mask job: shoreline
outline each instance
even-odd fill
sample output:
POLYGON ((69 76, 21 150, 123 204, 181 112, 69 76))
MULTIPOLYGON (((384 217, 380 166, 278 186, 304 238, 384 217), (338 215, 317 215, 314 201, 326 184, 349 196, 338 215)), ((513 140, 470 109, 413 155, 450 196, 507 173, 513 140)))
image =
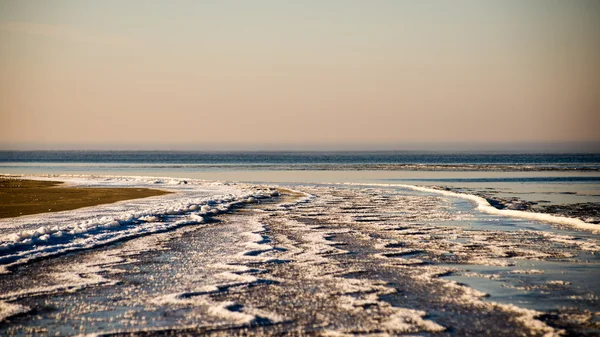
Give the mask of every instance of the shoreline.
POLYGON ((173 192, 154 189, 142 188, 121 188, 75 187, 69 186, 61 181, 50 181, 15 178, 6 176, 0 176, 0 218, 14 218, 29 215, 64 211, 134 199, 165 195, 173 192))
MULTIPOLYGON (((151 179, 122 178, 117 181, 90 177, 89 181, 96 191, 110 190, 140 193, 140 191, 155 193, 159 192, 162 196, 155 198, 138 198, 131 202, 103 204, 96 207, 82 207, 64 213, 48 212, 30 216, 0 219, 0 274, 7 272, 9 268, 37 259, 96 247, 130 238, 172 230, 183 226, 204 223, 214 215, 224 213, 243 204, 258 202, 259 199, 271 197, 280 193, 273 189, 255 188, 244 185, 234 186, 230 184, 198 181, 176 180, 167 181, 151 179), (163 185, 169 192, 151 189, 163 185)), ((82 190, 90 190, 90 184, 76 180, 65 179, 66 183, 72 182, 82 190)), ((41 179, 29 181, 33 184, 38 183, 49 185, 57 183, 41 179)), ((45 187, 46 190, 54 189, 60 192, 67 188, 57 187, 45 187)))
MULTIPOLYGON (((563 225, 568 225, 569 227, 600 232, 600 228, 597 204, 590 203, 584 204, 577 204, 551 205, 537 209, 532 207, 534 203, 518 198, 508 199, 486 194, 481 191, 465 192, 453 187, 449 187, 441 185, 426 186, 413 184, 379 183, 342 183, 333 181, 325 183, 337 185, 349 185, 396 186, 416 190, 423 190, 471 200, 477 204, 476 208, 486 213, 563 225)), ((55 184, 44 190, 62 191, 70 189, 87 192, 95 191, 112 193, 116 195, 103 195, 104 199, 93 200, 88 204, 61 209, 41 210, 37 212, 26 213, 14 215, 15 218, 21 216, 55 212, 112 203, 119 201, 143 198, 168 194, 173 192, 148 188, 106 187, 108 188, 56 186, 64 183, 59 180, 63 175, 46 174, 42 175, 0 175, 0 202, 4 196, 1 184, 6 180, 26 180, 34 183, 49 184, 55 184), (56 178, 60 181, 51 181, 30 179, 32 177, 44 177, 52 179, 56 178)), ((73 177, 122 177, 109 175, 80 175, 65 175, 73 177)), ((6 203, 0 203, 0 219, 12 217, 3 215, 3 209, 6 203)), ((240 183, 252 183, 249 181, 234 181, 240 183)), ((144 177, 149 178, 163 179, 166 177, 144 177)), ((232 181, 224 179, 216 181, 225 182, 232 181)), ((124 177, 136 177, 126 175, 124 177)))
POLYGON ((540 172, 549 173, 553 172, 566 173, 600 173, 600 168, 599 164, 494 164, 472 164, 468 163, 456 164, 436 164, 426 163, 422 164, 408 163, 296 163, 292 164, 286 163, 166 163, 119 163, 115 162, 97 163, 79 162, 81 163, 37 162, 0 162, 0 167, 5 169, 35 166, 43 166, 52 167, 57 165, 72 164, 82 167, 97 166, 110 166, 124 168, 137 168, 160 169, 164 168, 181 169, 213 169, 282 171, 404 171, 443 172, 540 172))
POLYGON ((434 189, 462 194, 471 194, 485 199, 490 205, 499 210, 509 210, 543 214, 547 214, 558 217, 564 217, 578 219, 586 223, 600 225, 600 204, 592 202, 546 205, 539 205, 539 202, 527 200, 517 197, 508 198, 504 197, 500 197, 488 192, 480 191, 463 192, 459 188, 443 186, 433 186, 434 189))
POLYGON ((436 192, 447 196, 456 197, 474 202, 477 206, 476 209, 482 212, 490 214, 536 221, 549 223, 558 225, 562 225, 581 230, 587 230, 596 233, 600 233, 600 226, 594 223, 589 223, 584 221, 577 217, 568 217, 560 214, 544 213, 537 212, 530 210, 520 210, 504 208, 499 208, 491 204, 488 199, 475 194, 470 194, 437 188, 407 185, 400 185, 414 190, 428 192, 436 192))
MULTIPOLYGON (((563 328, 573 334, 597 327, 593 321, 596 302, 584 296, 596 294, 570 272, 582 267, 589 276, 593 271, 588 255, 598 250, 593 239, 575 232, 573 237, 549 232, 522 231, 506 232, 483 228, 469 230, 451 223, 468 224, 471 220, 460 212, 448 212, 444 199, 427 195, 409 195, 391 185, 352 189, 312 186, 283 187, 175 179, 95 178, 90 185, 151 186, 158 184, 180 192, 133 207, 123 204, 96 222, 95 207, 84 211, 67 225, 60 216, 44 215, 44 222, 31 222, 30 228, 19 228, 17 239, 6 251, 30 257, 9 263, 0 278, 6 292, 0 298, 0 318, 4 314, 5 331, 16 334, 47 326, 46 322, 60 317, 62 321, 44 331, 47 335, 73 327, 80 333, 140 334, 157 329, 174 333, 200 333, 226 327, 233 333, 240 331, 257 336, 293 331, 336 320, 341 324, 335 331, 377 328, 383 321, 392 332, 413 332, 442 332, 449 328, 461 335, 482 335, 491 329, 505 335, 549 335, 563 328), (467 313, 477 319, 480 326, 463 321, 457 313, 467 313), (119 318, 151 317, 151 320, 128 320, 128 326, 119 325, 119 318), (94 318, 93 323, 81 322, 80 310, 95 308, 83 315, 94 318), (521 297, 506 300, 503 285, 521 297), (574 311, 554 310, 555 306, 574 303, 574 311), (169 312, 191 313, 185 323, 169 312), (551 298, 543 293, 548 290, 560 291, 560 298, 551 298), (92 236, 99 239, 84 245, 72 245, 92 236), (282 306, 281 296, 293 299, 282 306), (568 323, 574 316, 580 319, 577 324, 568 323), (242 212, 229 212, 247 204, 242 212), (112 316, 101 316, 104 309, 112 316), (56 310, 43 311, 49 305, 56 310), (198 329, 185 330, 192 324, 198 329), (317 307, 321 316, 313 315, 317 307)), ((71 180, 77 185, 90 186, 83 181, 71 180)))
POLYGON ((593 233, 600 233, 600 225, 584 221, 578 217, 570 217, 559 214, 535 212, 531 210, 501 209, 491 204, 488 199, 479 195, 454 191, 451 189, 445 189, 439 186, 428 186, 397 184, 377 184, 367 183, 363 184, 353 183, 341 183, 340 185, 357 186, 355 185, 386 187, 395 187, 406 188, 412 190, 430 193, 434 193, 471 201, 475 204, 475 209, 488 214, 504 216, 511 218, 523 219, 553 224, 556 225, 567 226, 573 229, 589 231, 593 233))
MULTIPOLYGON (((407 331, 441 333, 450 329, 460 335, 485 335, 484 330, 500 331, 500 335, 552 335, 574 316, 590 319, 594 313, 557 311, 556 320, 550 311, 533 309, 496 301, 498 295, 444 278, 462 269, 445 266, 447 262, 470 262, 476 265, 506 265, 508 269, 493 275, 518 282, 529 280, 519 272, 524 267, 507 265, 513 260, 506 254, 522 243, 509 235, 464 232, 458 227, 451 232, 417 223, 406 225, 405 221, 416 215, 434 214, 434 221, 448 221, 441 204, 429 203, 429 196, 418 200, 399 194, 385 200, 368 190, 349 191, 324 187, 310 187, 301 190, 316 197, 306 204, 300 199, 283 199, 254 205, 242 212, 221 218, 218 226, 187 226, 152 236, 139 237, 120 246, 111 246, 77 255, 73 254, 15 270, 15 274, 5 274, 3 279, 9 290, 2 301, 23 307, 7 307, 14 312, 20 309, 23 315, 7 319, 8 332, 19 332, 38 327, 60 315, 64 322, 48 328, 47 335, 80 321, 79 309, 126 307, 133 320, 125 327, 114 323, 126 314, 115 309, 107 319, 97 315, 99 309, 83 314, 99 318, 90 323, 80 323, 84 333, 142 334, 160 331, 175 334, 209 334, 225 327, 232 335, 240 331, 251 336, 275 335, 296 331, 308 331, 317 323, 319 328, 329 321, 341 322, 335 331, 384 328, 388 331, 401 334, 407 331), (33 284, 42 271, 57 271, 49 284, 21 293, 23 279, 33 284), (473 248, 484 234, 493 244, 502 243, 499 249, 473 248), (373 216, 363 214, 365 208, 376 204, 391 213, 373 216), (329 207, 335 202, 336 216, 320 215, 323 207, 329 207), (466 312, 480 323, 475 324, 462 320, 458 314, 466 312), (168 315, 174 310, 188 315, 189 320, 183 323, 178 316, 168 315), (438 242, 422 240, 424 234, 440 237, 438 242), (404 206, 411 213, 404 215, 393 211, 404 206), (65 284, 63 275, 81 275, 65 284), (469 238, 469 242, 455 242, 454 235, 469 238), (46 305, 53 305, 56 310, 38 313, 46 305), (143 272, 122 272, 143 267, 143 272), (98 286, 103 288, 101 297, 96 294, 98 286), (294 300, 281 302, 283 295, 294 300), (439 252, 446 247, 452 254, 439 252), (64 305, 66 299, 75 309, 64 305), (353 218, 347 217, 353 207, 353 218), (144 316, 152 320, 134 319, 144 316), (389 226, 390 218, 397 225, 389 226), (134 253, 136 259, 126 259, 134 253), (320 316, 313 315, 317 307, 320 316), (190 277, 176 277, 184 273, 190 277)), ((537 261, 537 249, 545 246, 524 233, 527 244, 519 253, 524 258, 537 261)), ((588 327, 581 321, 567 330, 574 334, 588 327)), ((547 282, 542 273, 543 287, 561 287, 547 282)), ((526 300, 533 301, 538 295, 534 288, 526 300)), ((564 288, 577 290, 576 285, 564 288)), ((554 258, 563 256, 555 251, 554 258)), ((325 327, 316 332, 328 332, 325 327)))

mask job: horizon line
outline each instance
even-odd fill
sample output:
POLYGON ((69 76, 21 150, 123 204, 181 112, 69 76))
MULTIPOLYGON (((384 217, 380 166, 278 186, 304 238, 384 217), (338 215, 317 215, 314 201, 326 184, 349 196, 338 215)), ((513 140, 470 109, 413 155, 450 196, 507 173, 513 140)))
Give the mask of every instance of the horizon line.
POLYGON ((38 143, 8 144, 0 144, 0 151, 7 152, 62 151, 75 151, 124 152, 129 151, 152 152, 513 152, 574 153, 600 153, 600 141, 593 142, 545 142, 485 143, 428 143, 382 144, 282 144, 277 145, 267 144, 151 144, 144 145, 140 144, 42 144, 38 143))

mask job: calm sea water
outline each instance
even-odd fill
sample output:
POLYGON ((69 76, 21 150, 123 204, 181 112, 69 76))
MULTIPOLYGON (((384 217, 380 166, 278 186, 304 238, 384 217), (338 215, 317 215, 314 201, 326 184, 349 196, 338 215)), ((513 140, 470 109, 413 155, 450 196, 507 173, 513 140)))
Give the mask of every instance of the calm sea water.
POLYGON ((600 169, 600 153, 565 154, 561 153, 466 153, 416 152, 373 151, 369 152, 202 152, 168 151, 0 151, 0 162, 31 163, 125 163, 152 164, 156 163, 169 164, 433 164, 437 165, 452 164, 510 164, 563 166, 567 168, 585 165, 591 168, 600 169))
POLYGON ((0 173, 15 174, 73 174, 151 176, 266 183, 341 183, 345 182, 374 183, 395 183, 444 186, 479 191, 491 190, 503 197, 516 197, 526 200, 555 204, 600 203, 600 153, 565 154, 561 153, 471 153, 411 152, 191 152, 166 151, 0 151, 0 173))

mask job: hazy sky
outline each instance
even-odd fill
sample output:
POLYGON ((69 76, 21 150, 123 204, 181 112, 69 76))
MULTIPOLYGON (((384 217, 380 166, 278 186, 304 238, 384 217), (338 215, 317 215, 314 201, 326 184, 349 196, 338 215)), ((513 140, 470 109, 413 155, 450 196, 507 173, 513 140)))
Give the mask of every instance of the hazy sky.
POLYGON ((600 142, 600 1, 551 0, 467 1, 334 0, 298 1, 8 1, 0 0, 0 148, 90 148, 199 149, 370 148, 403 149, 418 146, 439 146, 444 143, 483 146, 510 147, 512 143, 600 142))

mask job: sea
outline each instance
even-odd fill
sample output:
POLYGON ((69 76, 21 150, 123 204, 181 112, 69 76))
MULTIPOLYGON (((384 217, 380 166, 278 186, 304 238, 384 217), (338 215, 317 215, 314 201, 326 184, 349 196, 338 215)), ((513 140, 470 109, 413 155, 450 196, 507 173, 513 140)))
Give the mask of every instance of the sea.
POLYGON ((212 335, 216 336, 343 335, 511 336, 600 335, 600 316, 600 153, 414 152, 375 151, 363 152, 232 152, 159 151, 0 151, 0 174, 31 179, 58 180, 77 186, 147 187, 170 190, 173 194, 81 209, 0 220, 0 335, 212 335))

